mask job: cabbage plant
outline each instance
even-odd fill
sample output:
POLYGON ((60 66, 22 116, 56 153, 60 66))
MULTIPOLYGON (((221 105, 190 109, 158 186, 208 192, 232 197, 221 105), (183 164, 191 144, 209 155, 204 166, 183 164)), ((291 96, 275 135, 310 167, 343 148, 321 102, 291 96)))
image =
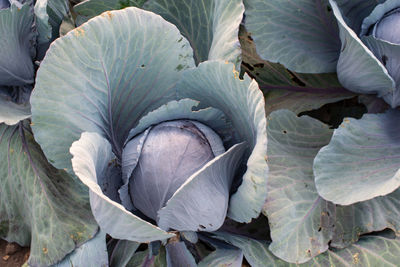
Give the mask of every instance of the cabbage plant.
MULTIPOLYGON (((270 114, 267 130, 269 143, 267 154, 270 168, 267 200, 263 210, 270 223, 272 241, 269 248, 273 254, 284 260, 295 263, 306 262, 322 252, 350 246, 364 234, 389 228, 398 233, 398 205, 399 183, 398 138, 396 126, 400 117, 398 111, 397 59, 396 28, 399 1, 310 1, 306 0, 290 1, 269 1, 245 0, 246 17, 244 25, 254 45, 246 58, 259 57, 262 67, 253 64, 246 67, 266 89, 285 89, 298 96, 305 92, 315 96, 312 105, 318 107, 321 101, 332 102, 332 98, 344 88, 356 93, 375 94, 385 100, 392 108, 385 106, 377 98, 369 97, 368 113, 353 119, 346 114, 337 126, 325 124, 305 116, 298 117, 288 111, 277 111, 270 114), (296 86, 273 86, 278 78, 267 76, 279 69, 279 63, 285 67, 296 86), (321 78, 325 82, 335 71, 342 86, 318 82, 321 78), (318 94, 331 97, 317 99, 318 94)), ((284 103, 273 103, 287 94, 274 96, 273 92, 267 94, 266 101, 268 106, 268 96, 272 97, 270 104, 290 109, 298 114, 310 108, 295 100, 284 103)))
POLYGON ((74 174, 89 187, 92 212, 101 229, 114 238, 139 242, 168 241, 167 254, 173 261, 181 259, 173 253, 184 253, 189 255, 190 263, 194 262, 183 243, 172 238, 180 233, 213 232, 220 228, 227 216, 238 222, 248 222, 258 217, 266 197, 267 164, 265 160, 266 142, 266 122, 263 97, 256 83, 246 75, 241 80, 234 64, 224 61, 212 60, 201 63, 195 68, 192 49, 187 41, 174 26, 153 13, 134 8, 127 8, 120 11, 111 11, 94 18, 54 42, 47 53, 38 72, 35 89, 31 97, 33 132, 47 157, 56 167, 74 174))
POLYGON ((337 71, 338 77, 342 85, 353 92, 367 94, 376 94, 383 99, 394 108, 399 105, 399 73, 397 68, 399 57, 399 43, 397 37, 399 2, 395 1, 378 1, 374 0, 362 1, 344 1, 340 0, 318 1, 300 0, 287 4, 280 1, 268 1, 246 0, 246 27, 251 32, 257 47, 257 51, 262 58, 274 62, 280 62, 290 70, 302 73, 327 73, 337 71), (260 20, 267 27, 260 27, 260 20))

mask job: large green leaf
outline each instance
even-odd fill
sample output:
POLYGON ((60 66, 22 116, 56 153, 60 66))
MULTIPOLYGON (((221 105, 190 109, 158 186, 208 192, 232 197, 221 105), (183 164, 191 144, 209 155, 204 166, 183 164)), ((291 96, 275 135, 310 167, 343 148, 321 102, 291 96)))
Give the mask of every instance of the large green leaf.
MULTIPOLYGON (((126 210, 122 205, 108 197, 105 192, 111 189, 106 186, 101 187, 100 185, 109 184, 111 187, 112 179, 107 183, 101 182, 110 177, 104 177, 110 173, 106 170, 112 165, 116 158, 111 149, 111 145, 107 140, 96 133, 90 133, 84 132, 80 139, 72 144, 70 151, 73 156, 72 161, 73 170, 79 178, 90 190, 90 203, 93 214, 102 229, 114 238, 140 242, 148 242, 156 240, 164 240, 175 235, 163 231, 157 227, 126 210)), ((111 188, 115 193, 117 188, 111 188)), ((115 176, 113 180, 118 179, 115 176)))
POLYGON ((297 72, 308 73, 319 73, 334 72, 340 51, 340 43, 337 24, 328 4, 328 0, 271 0, 267 1, 259 0, 244 0, 246 11, 246 17, 245 24, 256 44, 258 53, 263 59, 276 63, 279 62, 289 69, 297 72))
POLYGON ((201 267, 215 267, 213 266, 222 267, 228 266, 235 267, 240 267, 244 265, 242 265, 243 259, 243 252, 239 249, 232 249, 216 248, 216 250, 211 253, 201 261, 199 262, 198 266, 201 267))
POLYGON ((33 266, 47 266, 58 262, 67 254, 74 250, 76 246, 81 244, 93 236, 97 230, 97 226, 91 214, 86 189, 65 172, 56 169, 48 163, 39 146, 34 140, 26 123, 20 123, 16 126, 0 125, 0 237, 10 241, 16 242, 23 246, 30 246, 30 253, 29 264, 33 266))
POLYGON ((238 70, 240 63, 240 45, 238 39, 238 29, 243 17, 244 7, 241 0, 177 0, 173 1, 161 0, 86 0, 73 8, 79 14, 90 18, 100 14, 105 11, 109 10, 120 9, 129 6, 141 7, 160 15, 166 20, 174 24, 180 31, 183 36, 189 40, 194 52, 194 58, 197 64, 204 61, 219 59, 228 61, 234 63, 238 70))
POLYGON ((56 39, 59 35, 59 29, 62 21, 69 11, 69 2, 66 0, 37 0, 34 7, 34 13, 35 13, 38 36, 37 42, 38 48, 38 59, 41 60, 44 56, 51 42, 56 39))
POLYGON ((82 266, 89 267, 108 267, 108 256, 106 244, 106 233, 102 231, 99 231, 94 238, 86 242, 76 249, 70 254, 65 257, 61 262, 51 267, 78 267, 82 266))
POLYGON ((250 222, 252 218, 258 217, 266 198, 266 188, 268 168, 265 158, 267 145, 266 130, 265 106, 262 95, 256 82, 245 75, 243 80, 239 78, 239 74, 235 69, 234 64, 218 61, 210 61, 199 64, 198 68, 187 70, 182 80, 177 84, 177 93, 179 97, 196 99, 200 101, 200 106, 210 106, 221 110, 232 124, 237 134, 231 142, 239 142, 246 141, 249 147, 245 153, 245 161, 247 165, 247 169, 242 178, 241 184, 236 192, 231 197, 229 207, 228 216, 239 222, 250 222))
POLYGON ((41 65, 37 75, 36 86, 31 98, 35 136, 46 155, 58 167, 72 171, 68 151, 73 141, 78 139, 83 131, 96 132, 108 139, 118 157, 121 155, 122 146, 129 132, 142 116, 157 107, 175 98, 174 87, 184 69, 194 66, 191 48, 188 42, 182 37, 174 26, 155 14, 135 8, 128 8, 120 11, 111 11, 93 19, 58 39, 53 43, 41 65))
POLYGON ((243 4, 241 0, 181 0, 177 1, 159 0, 149 0, 144 4, 143 8, 159 14, 168 21, 176 25, 181 32, 189 41, 194 51, 194 57, 197 64, 204 61, 222 59, 234 63, 238 70, 240 63, 240 46, 238 36, 239 26, 242 20, 244 9, 243 4))
POLYGON ((24 4, 19 9, 14 2, 10 8, 0 10, 0 85, 8 85, 6 86, 31 84, 34 80, 34 69, 32 60, 35 54, 34 46, 36 38, 36 33, 33 28, 34 16, 29 4, 24 4))
POLYGON ((0 95, 0 123, 4 123, 9 125, 13 125, 17 123, 22 120, 29 118, 31 116, 30 109, 30 105, 29 103, 19 104, 15 103, 9 98, 2 95, 0 95))
POLYGON ((270 175, 268 197, 263 211, 268 215, 271 229, 272 244, 270 248, 273 253, 281 258, 295 262, 301 258, 306 259, 318 254, 327 248, 328 242, 332 246, 342 248, 348 246, 357 241, 360 235, 389 228, 396 232, 400 231, 400 189, 384 197, 379 197, 366 201, 347 206, 334 205, 319 197, 315 186, 312 167, 314 158, 321 146, 328 143, 332 131, 319 122, 308 117, 299 117, 288 111, 276 111, 268 119, 268 158, 271 171, 270 175))
POLYGON ((307 262, 303 264, 289 264, 275 257, 268 249, 268 242, 264 241, 260 241, 243 237, 221 233, 218 237, 242 249, 245 257, 252 267, 278 267, 297 266, 304 267, 335 266, 363 266, 367 267, 384 266, 393 267, 398 266, 400 250, 400 239, 393 239, 381 236, 366 236, 361 238, 360 241, 344 249, 331 249, 307 262))
POLYGON ((336 129, 329 145, 321 149, 314 161, 314 168, 315 180, 318 192, 324 198, 338 204, 344 205, 348 205, 356 202, 363 201, 379 196, 387 195, 397 189, 400 185, 400 112, 397 110, 390 110, 383 114, 366 114, 359 120, 348 118, 336 129))
POLYGON ((74 11, 80 15, 88 18, 92 18, 106 11, 122 9, 129 6, 141 8, 147 0, 86 0, 74 6, 74 11))
POLYGON ((279 63, 272 63, 260 58, 256 51, 255 43, 246 31, 244 27, 241 27, 239 36, 242 49, 242 66, 244 70, 257 80, 261 89, 264 93, 266 100, 266 113, 268 114, 277 109, 289 109, 297 113, 318 108, 325 104, 349 98, 354 96, 354 94, 344 89, 340 84, 335 73, 319 74, 308 74, 296 73, 288 70, 279 63))
POLYGON ((338 22, 342 46, 337 68, 338 77, 343 86, 354 92, 371 94, 376 93, 379 97, 383 97, 394 108, 397 104, 393 96, 396 88, 395 82, 391 77, 385 67, 362 42, 353 30, 347 25, 341 12, 338 6, 334 0, 329 0, 331 4, 334 14, 338 22))
POLYGON ((268 118, 267 132, 268 136, 268 161, 270 169, 268 184, 268 196, 263 210, 269 220, 272 242, 269 248, 272 253, 288 262, 301 263, 305 262, 328 249, 328 243, 332 236, 333 218, 326 215, 333 206, 322 199, 316 191, 312 169, 313 160, 320 148, 329 143, 333 131, 326 125, 308 116, 298 117, 293 113, 287 110, 279 110, 272 113, 268 118))

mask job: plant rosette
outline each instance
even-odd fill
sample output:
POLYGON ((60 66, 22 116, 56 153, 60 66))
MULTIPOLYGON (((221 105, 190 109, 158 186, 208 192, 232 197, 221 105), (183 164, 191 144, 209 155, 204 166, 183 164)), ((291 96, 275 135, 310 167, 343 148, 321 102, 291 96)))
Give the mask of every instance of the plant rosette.
POLYGON ((31 101, 33 113, 33 131, 47 158, 57 167, 76 175, 90 190, 90 201, 93 214, 101 229, 114 238, 146 243, 159 240, 169 240, 177 232, 212 232, 218 230, 227 216, 238 222, 249 222, 259 215, 266 198, 267 164, 265 158, 267 141, 264 99, 257 83, 246 75, 241 80, 233 64, 219 60, 202 62, 195 68, 192 50, 187 40, 181 35, 176 27, 153 13, 135 8, 129 8, 122 10, 103 13, 55 41, 51 46, 39 69, 31 101))

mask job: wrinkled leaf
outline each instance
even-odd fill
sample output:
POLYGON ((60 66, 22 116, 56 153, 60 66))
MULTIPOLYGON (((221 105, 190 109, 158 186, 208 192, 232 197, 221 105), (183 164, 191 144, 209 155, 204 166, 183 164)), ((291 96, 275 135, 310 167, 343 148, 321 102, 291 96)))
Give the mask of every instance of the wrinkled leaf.
POLYGON ((12 4, 10 8, 0 10, 0 85, 6 85, 8 86, 30 84, 34 82, 34 69, 32 60, 35 55, 34 44, 35 44, 36 34, 33 27, 34 17, 33 13, 29 4, 25 4, 19 9, 16 4, 12 4))
POLYGON ((268 187, 268 196, 263 210, 269 220, 272 242, 269 248, 276 256, 289 262, 302 263, 307 261, 328 249, 328 243, 332 236, 332 219, 326 215, 333 206, 322 199, 316 191, 312 169, 313 160, 320 148, 328 144, 333 132, 327 125, 307 116, 298 117, 292 112, 285 110, 280 110, 272 113, 268 118, 267 132, 268 136, 268 161, 270 168, 268 187))
POLYGON ((184 69, 194 66, 190 45, 179 33, 177 29, 155 14, 135 8, 127 8, 123 10, 110 12, 96 18, 56 40, 48 51, 38 72, 35 89, 31 98, 34 125, 33 130, 46 155, 57 166, 71 171, 70 157, 67 152, 73 141, 78 139, 83 131, 96 132, 108 139, 116 155, 120 157, 123 144, 129 132, 144 114, 175 98, 174 87, 184 69))
POLYGON ((242 266, 243 256, 243 252, 239 249, 221 249, 217 248, 217 249, 201 261, 198 265, 200 267, 215 267, 213 266, 220 267, 230 266, 233 267, 240 267, 242 266))
POLYGON ((271 0, 267 1, 259 0, 245 0, 246 14, 245 24, 256 44, 258 53, 264 59, 276 63, 280 63, 289 69, 297 72, 308 73, 320 73, 335 72, 336 65, 340 50, 340 43, 337 24, 329 6, 327 0, 319 0, 315 1, 307 0, 271 0))
POLYGON ((348 205, 356 202, 363 201, 379 196, 387 195, 397 189, 400 185, 400 134, 400 112, 397 110, 390 110, 383 114, 366 114, 359 120, 348 118, 336 129, 329 145, 321 149, 314 161, 314 170, 316 186, 319 194, 324 198, 337 204, 348 205))
POLYGON ((80 15, 88 18, 92 18, 106 11, 122 9, 126 7, 131 7, 129 6, 141 8, 146 1, 147 0, 86 0, 74 6, 74 11, 80 15))
POLYGON ((30 253, 29 264, 33 266, 48 266, 59 261, 81 244, 94 235, 97 230, 97 226, 91 214, 86 191, 84 187, 65 172, 56 169, 48 163, 39 146, 34 140, 26 123, 20 123, 16 126, 0 125, 0 237, 10 241, 16 242, 22 246, 30 246, 30 253))
POLYGON ((264 93, 266 100, 266 113, 268 114, 275 110, 282 109, 289 109, 297 113, 318 108, 327 103, 334 102, 355 96, 352 92, 345 90, 340 84, 335 73, 321 74, 308 74, 296 73, 288 70, 279 63, 272 63, 261 59, 257 53, 254 42, 246 31, 244 27, 241 27, 239 36, 242 48, 242 57, 243 59, 242 66, 244 70, 257 80, 261 89, 264 93))
POLYGON ((193 49, 196 64, 208 60, 215 60, 219 59, 231 62, 235 64, 236 68, 239 68, 240 62, 240 46, 238 38, 239 25, 242 20, 244 9, 242 1, 238 0, 208 0, 204 1, 192 0, 181 0, 177 1, 159 0, 149 0, 144 4, 143 8, 161 15, 163 18, 177 26, 180 31, 189 41, 193 49))
POLYGON ((0 123, 4 123, 9 125, 13 125, 17 123, 22 120, 29 118, 31 116, 30 107, 30 103, 20 104, 15 103, 8 98, 1 95, 0 96, 0 123))
POLYGON ((335 249, 329 250, 306 263, 302 264, 290 264, 281 260, 268 251, 268 242, 251 239, 238 236, 228 235, 222 232, 218 237, 242 249, 245 257, 252 267, 284 267, 288 266, 292 267, 299 266, 303 267, 336 266, 365 266, 369 267, 382 266, 390 266, 395 267, 398 263, 398 256, 400 252, 400 241, 397 239, 393 239, 380 236, 366 236, 361 238, 360 241, 344 249, 335 249))
POLYGON ((89 240, 76 249, 59 263, 54 265, 53 267, 77 267, 81 266, 94 267, 108 267, 108 257, 106 245, 106 235, 103 231, 99 231, 93 239, 89 240))

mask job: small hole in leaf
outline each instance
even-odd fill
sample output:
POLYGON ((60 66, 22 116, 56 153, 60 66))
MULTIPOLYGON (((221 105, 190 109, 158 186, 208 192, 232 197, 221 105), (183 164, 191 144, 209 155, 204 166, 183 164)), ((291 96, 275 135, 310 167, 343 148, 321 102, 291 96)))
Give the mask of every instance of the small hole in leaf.
POLYGON ((287 134, 287 131, 285 130, 282 131, 284 132, 282 133, 287 134))
POLYGON ((322 229, 323 228, 319 227, 318 231, 319 233, 322 229))

